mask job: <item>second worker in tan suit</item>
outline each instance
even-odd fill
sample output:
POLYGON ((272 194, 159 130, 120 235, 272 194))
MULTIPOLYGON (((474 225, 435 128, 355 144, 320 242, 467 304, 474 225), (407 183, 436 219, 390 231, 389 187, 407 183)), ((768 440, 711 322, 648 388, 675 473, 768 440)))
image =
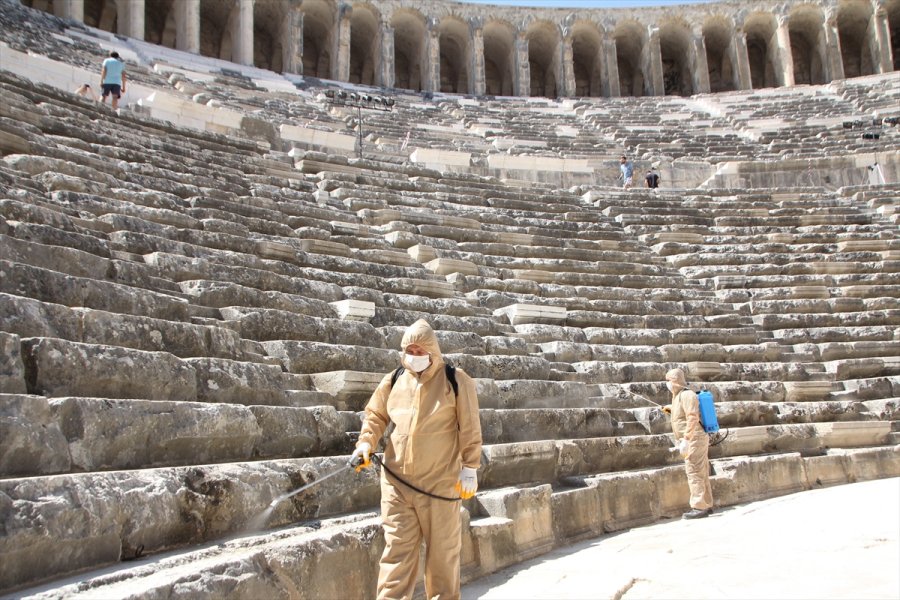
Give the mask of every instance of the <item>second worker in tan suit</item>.
POLYGON ((690 493, 690 510, 682 515, 686 520, 705 517, 712 513, 713 499, 709 476, 709 461, 708 456, 709 438, 701 423, 698 395, 688 388, 683 370, 676 368, 668 371, 665 377, 667 387, 672 394, 671 415, 672 428, 680 452, 685 461, 685 467, 690 493))

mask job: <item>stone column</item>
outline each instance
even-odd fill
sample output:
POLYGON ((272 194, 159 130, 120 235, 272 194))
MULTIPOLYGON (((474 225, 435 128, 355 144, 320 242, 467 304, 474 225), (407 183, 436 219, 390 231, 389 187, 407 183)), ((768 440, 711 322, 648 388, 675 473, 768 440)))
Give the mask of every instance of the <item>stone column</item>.
POLYGON ((469 89, 470 93, 480 97, 486 94, 486 81, 484 52, 483 19, 480 17, 472 17, 469 22, 470 40, 471 48, 470 53, 469 78, 469 89))
POLYGON ((252 66, 254 62, 253 10, 254 6, 254 0, 236 0, 233 9, 236 13, 236 17, 233 21, 232 36, 232 61, 239 64, 252 66))
POLYGON ((423 91, 430 92, 440 92, 440 52, 439 23, 436 18, 429 17, 426 22, 426 30, 424 55, 424 69, 422 87, 423 91))
POLYGON ((176 27, 176 49, 193 53, 200 53, 200 0, 180 0, 174 3, 176 27))
POLYGON ((558 71, 560 75, 560 80, 558 83, 557 95, 561 97, 570 97, 574 95, 576 90, 576 84, 574 70, 573 48, 572 46, 573 42, 571 32, 567 32, 567 35, 561 38, 559 46, 558 56, 557 60, 561 63, 558 71))
POLYGON ((701 30, 699 27, 693 30, 693 37, 691 47, 690 66, 692 73, 692 85, 694 94, 701 93, 709 93, 710 89, 709 70, 704 38, 701 30))
POLYGON ((619 77, 617 55, 617 47, 615 38, 605 34, 602 42, 602 46, 600 51, 601 57, 601 94, 605 97, 617 97, 621 96, 620 82, 619 77))
POLYGON ((520 31, 517 36, 515 42, 515 66, 516 80, 514 83, 514 94, 518 96, 522 96, 526 97, 530 96, 530 75, 529 52, 529 45, 524 31, 520 31))
POLYGON ((288 7, 287 15, 283 22, 281 35, 282 45, 282 69, 283 73, 302 74, 303 70, 303 22, 304 16, 298 5, 293 5, 288 7))
POLYGON ((731 41, 733 68, 735 76, 735 85, 737 90, 752 90, 752 81, 749 62, 749 56, 747 46, 746 33, 742 30, 736 29, 731 41))
POLYGON ((659 35, 659 28, 652 25, 649 29, 648 43, 644 49, 642 62, 645 81, 645 90, 649 95, 658 96, 664 96, 665 92, 659 35))
POLYGON ((84 0, 56 0, 54 3, 54 11, 55 15, 61 18, 69 19, 82 22, 84 21, 84 0))
POLYGON ((775 68, 776 80, 780 86, 793 86, 795 83, 792 54, 790 43, 790 37, 787 17, 783 16, 777 16, 777 27, 774 38, 775 43, 777 50, 777 57, 775 63, 775 68))
POLYGON ((871 33, 869 37, 869 44, 871 51, 874 73, 886 73, 893 70, 893 62, 889 24, 885 7, 882 0, 877 0, 873 4, 874 9, 868 29, 871 33))
POLYGON ((825 49, 825 75, 827 80, 831 81, 844 78, 844 70, 837 24, 837 12, 835 7, 825 11, 825 21, 823 25, 823 33, 825 49))
POLYGON ((130 0, 124 1, 120 0, 117 4, 117 30, 118 34, 137 39, 144 40, 145 10, 145 0, 130 0))
POLYGON ((383 24, 381 35, 381 68, 379 71, 381 80, 379 85, 390 88, 395 86, 395 67, 394 44, 394 28, 387 24, 383 24))
POLYGON ((349 81, 350 61, 350 48, 351 26, 350 20, 353 9, 351 5, 342 3, 337 10, 332 37, 332 45, 331 78, 338 81, 349 81))

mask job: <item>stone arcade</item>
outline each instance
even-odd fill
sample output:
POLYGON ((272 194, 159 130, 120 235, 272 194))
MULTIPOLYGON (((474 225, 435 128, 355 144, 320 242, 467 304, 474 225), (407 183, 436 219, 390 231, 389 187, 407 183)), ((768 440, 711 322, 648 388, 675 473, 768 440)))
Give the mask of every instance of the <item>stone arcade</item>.
POLYGON ((263 525, 256 522, 274 498, 344 466, 360 424, 359 410, 382 375, 396 366, 401 331, 420 316, 433 323, 450 358, 478 380, 485 445, 480 493, 463 504, 463 578, 465 582, 571 542, 681 514, 688 502, 685 475, 658 403, 666 401, 663 373, 676 364, 714 392, 728 439, 712 451, 713 489, 719 507, 829 485, 900 475, 900 216, 900 76, 889 68, 897 2, 779 3, 765 14, 735 11, 737 21, 710 27, 719 5, 664 11, 590 13, 590 22, 566 22, 567 12, 479 9, 433 2, 363 4, 236 2, 211 39, 205 18, 216 2, 132 2, 113 19, 114 2, 29 2, 75 20, 0 0, 0 588, 36 597, 364 597, 373 587, 381 542, 376 474, 345 472, 279 504, 263 525), (746 68, 731 69, 731 91, 700 95, 704 69, 681 69, 684 95, 662 95, 660 61, 671 64, 673 38, 702 55, 725 57, 734 39, 747 40, 746 68), (275 8, 298 7, 279 23, 305 37, 293 50, 295 69, 280 69, 272 50, 253 66, 223 61, 241 55, 203 49, 260 47, 262 35, 227 36, 234 18, 272 36, 275 8), (385 92, 347 81, 376 82, 378 74, 405 73, 393 113, 367 115, 363 158, 357 158, 357 112, 327 103, 325 91, 385 92), (99 62, 113 48, 128 61, 129 89, 119 113, 70 92, 97 75, 99 62), (632 49, 647 61, 592 80, 583 62, 585 46, 606 66, 633 35, 616 36, 622 27, 639 29, 658 50, 632 49), (626 152, 641 170, 658 163, 664 185, 656 191, 615 187, 615 164, 626 152), (437 80, 492 94, 503 86, 554 97, 491 98, 440 93, 437 80), (447 54, 448 39, 465 41, 474 22, 482 44, 467 63, 447 54), (797 65, 812 56, 828 57, 809 85, 796 85, 797 65), (389 30, 384 51, 356 53, 356 37, 373 42, 389 30), (358 65, 353 56, 395 56, 393 68, 358 65), (614 80, 653 98, 612 97, 614 80), (532 86, 537 70, 512 65, 544 64, 543 91, 532 86), (453 70, 416 60, 444 55, 453 70), (519 56, 497 71, 497 55, 519 56), (115 20, 133 37, 111 35, 115 20), (814 46, 794 53, 800 34, 814 46))
POLYGON ((724 2, 692 6, 612 10, 528 9, 470 5, 439 0, 391 0, 375 2, 324 0, 25 0, 22 3, 108 31, 177 49, 285 73, 417 91, 486 95, 568 97, 683 95, 804 84, 821 84, 844 78, 891 72, 900 66, 900 0, 829 0, 822 2, 724 2))

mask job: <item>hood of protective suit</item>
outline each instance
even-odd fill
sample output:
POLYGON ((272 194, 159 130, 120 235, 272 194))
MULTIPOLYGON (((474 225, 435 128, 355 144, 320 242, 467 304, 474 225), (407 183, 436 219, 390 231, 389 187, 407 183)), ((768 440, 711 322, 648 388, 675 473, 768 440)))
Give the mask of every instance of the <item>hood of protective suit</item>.
POLYGON ((438 362, 442 356, 437 337, 434 331, 428 322, 423 319, 420 319, 408 327, 403 336, 401 342, 401 350, 405 352, 406 348, 412 344, 416 344, 420 346, 430 354, 432 359, 433 364, 438 362))
POLYGON ((666 380, 671 382, 676 389, 673 391, 677 392, 680 389, 684 389, 688 387, 684 372, 681 368, 675 368, 668 371, 665 376, 666 380))

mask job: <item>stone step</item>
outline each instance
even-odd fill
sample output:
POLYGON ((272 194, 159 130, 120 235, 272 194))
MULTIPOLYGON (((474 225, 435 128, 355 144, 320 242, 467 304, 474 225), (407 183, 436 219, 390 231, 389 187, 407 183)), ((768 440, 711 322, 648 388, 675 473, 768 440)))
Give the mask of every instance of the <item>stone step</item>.
POLYGON ((581 344, 554 341, 540 344, 540 355, 550 361, 563 361, 569 363, 594 361, 643 362, 668 363, 701 362, 771 362, 781 360, 783 356, 782 349, 773 343, 735 345, 737 344, 665 344, 657 346, 608 344, 581 344))
POLYGON ((4 260, 0 260, 3 276, 0 280, 0 292, 8 294, 33 298, 46 303, 53 303, 73 307, 79 307, 181 322, 188 321, 195 312, 184 297, 163 293, 90 277, 74 276, 52 270, 4 260))
POLYGON ((793 311, 779 312, 772 307, 772 312, 767 314, 757 314, 752 317, 753 324, 764 330, 799 329, 815 327, 844 327, 895 326, 900 324, 900 309, 878 309, 858 311, 824 312, 812 312, 806 313, 793 311))
POLYGON ((879 273, 894 273, 900 270, 900 261, 892 260, 879 260, 874 262, 860 263, 849 261, 830 261, 792 262, 784 264, 771 264, 765 263, 741 265, 725 264, 681 267, 677 270, 685 277, 699 279, 728 276, 760 277, 765 276, 796 275, 836 275, 879 273))
MULTIPOLYGON (((715 279, 717 288, 714 294, 715 298, 722 302, 738 304, 746 303, 752 300, 759 301, 766 301, 790 299, 867 298, 900 298, 900 285, 848 285, 844 287, 831 287, 824 285, 801 285, 789 287, 782 287, 775 285, 768 288, 739 289, 729 288, 718 289, 720 285, 730 285, 726 277, 715 279)), ((747 278, 738 277, 746 282, 747 278)))
POLYGON ((21 344, 21 359, 28 368, 20 367, 19 374, 28 381, 27 388, 30 393, 53 397, 65 396, 223 403, 281 406, 287 405, 285 389, 296 389, 296 378, 284 373, 277 359, 252 362, 207 357, 179 358, 168 352, 136 350, 117 346, 73 342, 57 338, 20 338, 11 334, 2 334, 21 344))
POLYGON ((176 401, 74 397, 45 398, 41 396, 1 394, 5 412, 9 420, 0 467, 0 477, 46 476, 52 474, 137 469, 278 458, 318 457, 351 452, 349 431, 358 431, 360 423, 357 413, 338 412, 331 406, 302 407, 250 406, 222 403, 214 404, 176 401), (39 446, 33 446, 34 440, 42 440, 39 446))
POLYGON ((68 341, 122 347, 137 350, 167 352, 181 358, 199 357, 203 356, 247 361, 239 331, 229 327, 168 320, 85 308, 65 306, 24 297, 0 293, 0 330, 26 338, 41 337, 60 338, 68 341))
MULTIPOLYGON (((19 506, 31 506, 6 536, 4 554, 16 566, 17 584, 38 578, 21 576, 22 569, 45 578, 74 570, 116 562, 141 550, 154 554, 162 549, 237 535, 280 494, 325 476, 345 465, 346 457, 325 458, 148 469, 127 474, 121 472, 93 473, 0 480, 0 490, 19 506), (59 516, 61 511, 80 515, 82 527, 77 540, 53 530, 65 521, 48 517, 48 510, 59 516), (42 550, 46 528, 64 547, 69 558, 64 565, 51 560, 53 555, 42 550), (64 507, 49 505, 46 500, 62 496, 80 499, 64 507), (28 524, 38 519, 45 524, 41 530, 28 524), (193 516, 189 521, 178 516, 186 511, 193 516), (112 529, 116 535, 103 534, 112 529)), ((669 435, 513 443, 485 446, 480 478, 485 493, 496 487, 562 481, 568 478, 633 469, 679 464, 669 435)), ((890 422, 850 422, 752 427, 735 430, 711 452, 715 458, 761 452, 797 452, 820 454, 829 448, 877 446, 890 436, 890 422)), ((377 478, 370 470, 358 475, 349 470, 287 502, 279 503, 267 521, 273 528, 299 519, 320 518, 372 508, 377 500, 377 478)))
POLYGON ((741 328, 751 323, 749 317, 738 314, 711 315, 709 316, 688 314, 684 315, 676 314, 648 315, 642 312, 637 314, 622 314, 610 312, 581 310, 567 310, 565 325, 586 329, 602 329, 615 328, 645 330, 662 329, 684 329, 688 328, 709 329, 714 329, 718 327, 730 329, 741 328))
MULTIPOLYGON (((576 361, 572 365, 579 376, 578 380, 586 383, 613 384, 622 384, 630 382, 650 383, 663 381, 666 370, 676 365, 685 366, 693 379, 719 382, 737 382, 744 380, 751 382, 774 381, 794 385, 804 382, 830 387, 833 375, 821 372, 819 366, 814 362, 810 368, 801 363, 765 362, 703 362, 677 363, 599 361, 598 361, 576 361)), ((821 393, 828 394, 828 388, 821 393)))
POLYGON ((700 265, 708 267, 746 267, 750 265, 787 266, 797 263, 827 264, 836 263, 863 263, 881 261, 891 259, 881 252, 825 253, 803 252, 766 252, 762 249, 753 254, 727 254, 699 251, 682 254, 671 254, 666 256, 666 262, 677 269, 700 265))
MULTIPOLYGON (((246 534, 207 548, 170 553, 156 558, 153 570, 138 562, 125 563, 112 572, 85 572, 78 583, 50 584, 40 588, 22 590, 27 596, 41 590, 43 598, 118 597, 127 594, 168 594, 190 581, 206 588, 216 585, 226 586, 240 595, 267 596, 280 593, 285 588, 264 575, 275 566, 293 586, 313 586, 327 595, 362 594, 376 585, 378 557, 382 549, 379 519, 369 511, 349 518, 322 518, 311 523, 263 534, 251 527, 246 534), (341 559, 338 564, 320 561, 325 549, 339 547, 341 559), (347 574, 342 565, 348 562, 367 566, 347 574)), ((465 583, 559 546, 679 514, 686 509, 688 500, 683 468, 676 465, 647 470, 567 478, 565 484, 552 487, 545 484, 480 491, 476 499, 463 504, 463 537, 462 578, 465 583)), ((823 455, 806 458, 795 452, 759 457, 743 457, 711 460, 714 475, 711 481, 718 507, 845 482, 898 475, 895 447, 876 447, 846 450, 827 450, 823 455), (765 473, 771 473, 769 486, 761 487, 752 483, 765 473)), ((16 553, 17 564, 27 565, 20 580, 33 581, 42 576, 40 564, 30 564, 27 550, 16 553)))
MULTIPOLYGON (((180 291, 174 283, 166 279, 163 273, 151 266, 135 262, 125 255, 109 251, 103 246, 99 257, 95 252, 88 252, 63 245, 71 240, 71 235, 55 236, 50 245, 0 234, 0 253, 6 260, 42 269, 47 269, 67 275, 99 281, 113 279, 119 283, 152 291, 180 295, 180 291)), ((31 228, 14 227, 9 231, 31 237, 28 232, 22 230, 31 228)))
MULTIPOLYGON (((524 279, 516 277, 511 273, 501 273, 504 278, 494 278, 466 275, 451 275, 447 277, 457 290, 469 297, 478 298, 489 298, 499 306, 505 300, 493 300, 498 297, 503 298, 508 296, 531 304, 539 303, 539 299, 563 299, 567 303, 582 306, 587 302, 594 300, 651 301, 700 301, 707 298, 714 301, 714 294, 698 288, 703 282, 683 280, 663 288, 644 287, 638 286, 624 288, 621 284, 622 278, 609 277, 604 279, 605 283, 595 285, 588 281, 563 284, 538 280, 547 276, 524 279)), ((717 302, 703 302, 706 307, 715 307, 717 302)), ((726 310, 735 310, 733 306, 726 310)))
POLYGON ((754 300, 748 303, 746 307, 749 313, 755 315, 763 315, 793 313, 850 313, 869 310, 897 309, 900 305, 900 300, 892 298, 845 298, 807 298, 784 300, 754 300))

